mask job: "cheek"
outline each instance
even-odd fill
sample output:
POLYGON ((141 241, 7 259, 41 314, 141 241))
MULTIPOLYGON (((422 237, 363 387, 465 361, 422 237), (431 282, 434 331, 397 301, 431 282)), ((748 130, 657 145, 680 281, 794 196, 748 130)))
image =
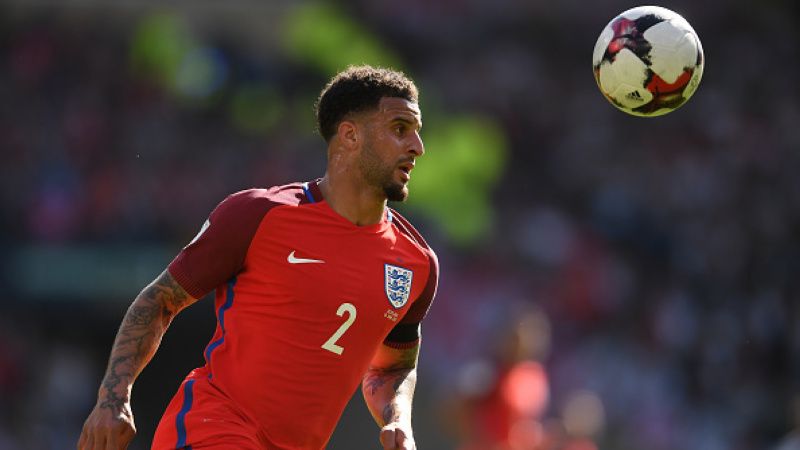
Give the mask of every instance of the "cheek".
POLYGON ((374 137, 374 143, 380 151, 388 146, 394 145, 394 137, 385 133, 377 133, 374 137))
POLYGON ((374 152, 382 158, 388 160, 392 160, 397 154, 402 152, 405 144, 402 138, 388 134, 380 134, 375 136, 372 145, 374 152))

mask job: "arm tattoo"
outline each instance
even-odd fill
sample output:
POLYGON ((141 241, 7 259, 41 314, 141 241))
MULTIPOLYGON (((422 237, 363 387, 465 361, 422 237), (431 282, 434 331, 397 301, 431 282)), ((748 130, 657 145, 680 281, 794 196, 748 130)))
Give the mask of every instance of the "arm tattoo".
POLYGON ((383 417, 384 424, 387 424, 393 421, 395 413, 394 405, 390 402, 391 403, 387 403, 383 410, 382 419, 383 417))
POLYGON ((161 276, 143 290, 130 306, 125 316, 115 339, 106 373, 101 386, 107 391, 101 396, 100 407, 109 409, 116 415, 120 414, 124 405, 128 399, 130 386, 135 378, 154 354, 165 331, 175 314, 195 300, 165 271, 161 276))
POLYGON ((409 372, 416 367, 418 352, 418 347, 410 349, 397 350, 396 359, 387 367, 370 367, 363 378, 364 386, 368 389, 370 394, 372 395, 391 379, 395 379, 394 391, 396 391, 405 379, 409 372))
POLYGON ((380 389, 386 382, 386 377, 379 376, 371 371, 368 371, 365 375, 363 382, 365 388, 369 393, 370 395, 374 395, 378 389, 380 389))
POLYGON ((393 389, 395 393, 406 379, 408 374, 413 368, 396 368, 398 369, 380 370, 373 369, 367 372, 363 380, 365 388, 367 389, 370 395, 373 395, 389 381, 394 378, 393 389))
POLYGON ((153 302, 160 304, 173 315, 178 312, 186 306, 196 300, 187 293, 166 270, 162 275, 142 292, 143 295, 153 302))
POLYGON ((145 326, 151 323, 158 315, 161 311, 157 308, 149 305, 143 306, 132 305, 129 309, 124 319, 126 324, 134 326, 145 326))
POLYGON ((380 426, 390 423, 409 413, 416 382, 416 363, 419 349, 415 347, 411 349, 397 350, 392 350, 391 356, 387 360, 387 366, 372 366, 365 374, 362 385, 362 391, 371 413, 380 426))

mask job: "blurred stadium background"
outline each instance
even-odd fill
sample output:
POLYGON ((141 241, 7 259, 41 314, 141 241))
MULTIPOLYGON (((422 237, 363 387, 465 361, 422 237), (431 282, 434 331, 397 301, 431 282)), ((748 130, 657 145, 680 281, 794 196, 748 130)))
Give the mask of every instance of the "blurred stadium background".
MULTIPOLYGON (((350 63, 376 63, 403 69, 420 84, 427 152, 413 176, 411 200, 401 208, 425 233, 440 255, 442 272, 439 295, 426 322, 415 413, 416 438, 421 449, 458 449, 458 400, 488 383, 479 361, 489 360, 520 307, 536 311, 534 354, 550 380, 537 423, 575 440, 559 448, 625 450, 780 450, 800 448, 791 436, 800 424, 800 317, 798 281, 800 270, 800 39, 797 1, 679 0, 659 3, 684 15, 699 33, 708 63, 698 93, 678 112, 653 120, 626 117, 603 100, 591 75, 591 52, 598 33, 614 15, 637 4, 619 1, 437 0, 322 2, 294 1, 168 2, 0 1, 0 231, 0 288, 0 450, 73 448, 100 381, 114 334, 128 303, 194 235, 216 203, 233 190, 314 178, 324 172, 324 144, 313 132, 312 102, 329 76, 350 63)), ((184 375, 199 363, 215 322, 210 301, 202 301, 179 316, 134 390, 133 404, 140 433, 131 449, 147 449, 158 417, 184 375)), ((330 444, 331 449, 378 448, 377 431, 357 393, 330 444)))

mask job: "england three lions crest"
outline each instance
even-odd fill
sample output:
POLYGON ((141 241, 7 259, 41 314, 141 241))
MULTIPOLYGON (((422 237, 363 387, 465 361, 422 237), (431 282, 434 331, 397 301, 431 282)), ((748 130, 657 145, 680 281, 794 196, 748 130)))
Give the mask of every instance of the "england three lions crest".
POLYGON ((385 291, 388 299, 394 308, 398 309, 404 306, 407 302, 409 298, 411 290, 413 274, 411 270, 389 264, 385 264, 385 291))

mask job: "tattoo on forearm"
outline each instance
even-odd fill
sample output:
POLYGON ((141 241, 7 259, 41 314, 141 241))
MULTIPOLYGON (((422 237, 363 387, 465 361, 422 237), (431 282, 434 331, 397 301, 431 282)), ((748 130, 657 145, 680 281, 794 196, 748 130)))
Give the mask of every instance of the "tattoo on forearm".
POLYGON ((416 366, 418 352, 418 348, 414 348, 401 351, 396 362, 390 366, 385 368, 370 368, 365 375, 363 382, 364 389, 369 395, 373 395, 387 383, 393 380, 393 390, 396 392, 406 379, 408 375, 416 366))
POLYGON ((164 272, 158 279, 144 289, 129 308, 117 334, 102 386, 106 391, 100 402, 100 407, 110 409, 115 415, 120 413, 128 395, 127 387, 155 352, 165 331, 174 315, 193 300, 175 281, 168 272, 164 272))
POLYGON ((399 390, 405 380, 412 369, 395 369, 397 370, 385 371, 380 371, 374 370, 368 371, 364 378, 363 383, 365 388, 370 395, 373 395, 391 380, 393 380, 392 388, 395 392, 399 390))
POLYGON ((392 403, 388 403, 384 408, 383 410, 382 417, 384 424, 387 424, 393 421, 395 413, 394 405, 392 403))
POLYGON ((114 416, 118 416, 122 413, 125 400, 114 391, 110 389, 108 392, 100 403, 100 407, 105 409, 109 409, 114 416))
POLYGON ((370 371, 365 375, 363 383, 364 383, 364 386, 370 395, 374 395, 386 382, 386 377, 378 375, 370 371))
POLYGON ((188 294, 175 280, 168 272, 164 272, 156 281, 146 288, 143 294, 149 299, 158 304, 164 304, 165 312, 168 310, 173 315, 178 312, 189 303, 192 299, 188 294))
POLYGON ((132 305, 129 309, 124 319, 126 324, 134 326, 148 325, 161 313, 160 309, 154 305, 150 305, 142 306, 132 305))

